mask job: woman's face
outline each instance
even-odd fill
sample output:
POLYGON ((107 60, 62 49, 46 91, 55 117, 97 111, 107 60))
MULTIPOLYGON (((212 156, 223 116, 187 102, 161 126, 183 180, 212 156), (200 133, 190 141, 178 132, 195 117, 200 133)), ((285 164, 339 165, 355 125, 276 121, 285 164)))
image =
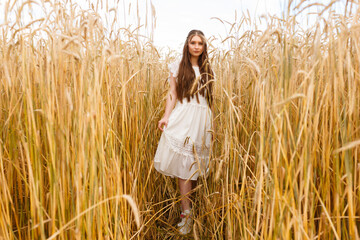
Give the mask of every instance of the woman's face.
POLYGON ((204 49, 204 44, 202 40, 199 36, 196 35, 192 37, 188 44, 189 50, 190 55, 195 57, 199 57, 202 53, 204 49))

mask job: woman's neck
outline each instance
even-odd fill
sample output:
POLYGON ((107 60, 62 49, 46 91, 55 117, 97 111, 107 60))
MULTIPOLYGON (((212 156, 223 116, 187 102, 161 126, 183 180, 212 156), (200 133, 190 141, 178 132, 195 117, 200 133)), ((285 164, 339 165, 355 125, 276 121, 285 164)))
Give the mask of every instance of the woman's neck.
POLYGON ((198 66, 198 57, 195 57, 191 56, 190 61, 193 67, 194 66, 198 66))

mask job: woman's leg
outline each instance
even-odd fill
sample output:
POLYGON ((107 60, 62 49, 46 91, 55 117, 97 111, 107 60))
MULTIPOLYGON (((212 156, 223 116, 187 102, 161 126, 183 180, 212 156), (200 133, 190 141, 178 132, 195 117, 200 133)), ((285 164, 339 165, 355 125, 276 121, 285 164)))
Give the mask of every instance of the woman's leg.
POLYGON ((178 178, 178 181, 180 190, 181 198, 182 196, 181 203, 182 211, 188 210, 192 209, 191 208, 190 194, 188 194, 192 189, 193 181, 189 180, 189 181, 182 179, 178 178))

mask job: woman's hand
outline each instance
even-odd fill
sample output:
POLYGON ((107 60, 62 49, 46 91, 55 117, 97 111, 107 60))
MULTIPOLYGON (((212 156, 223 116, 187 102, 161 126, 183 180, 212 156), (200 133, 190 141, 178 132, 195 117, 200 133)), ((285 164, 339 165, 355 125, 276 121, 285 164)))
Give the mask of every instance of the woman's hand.
POLYGON ((168 118, 164 117, 158 122, 158 127, 162 132, 164 130, 163 127, 164 124, 166 128, 168 123, 168 118))

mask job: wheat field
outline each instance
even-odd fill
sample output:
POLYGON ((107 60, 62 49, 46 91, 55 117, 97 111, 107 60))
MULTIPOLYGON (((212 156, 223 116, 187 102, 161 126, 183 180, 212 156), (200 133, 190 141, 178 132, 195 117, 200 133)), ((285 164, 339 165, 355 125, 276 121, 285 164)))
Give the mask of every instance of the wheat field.
MULTIPOLYGON (((1 24, 0 51, 0 184, 0 239, 181 239, 175 227, 180 214, 178 185, 175 179, 165 177, 153 169, 153 159, 161 132, 157 130, 157 123, 163 114, 168 87, 166 80, 168 73, 167 65, 176 57, 174 52, 165 53, 137 34, 136 29, 116 29, 105 27, 96 10, 74 11, 63 2, 33 0, 15 6, 15 1, 6 1, 6 12, 16 14, 16 18, 1 24), (49 8, 48 15, 44 18, 25 23, 21 20, 22 10, 25 6, 35 4, 49 8)), ((214 47, 210 42, 210 61, 216 74, 214 94, 214 135, 209 177, 199 179, 193 194, 194 216, 193 232, 185 239, 359 239, 360 213, 360 13, 356 2, 346 1, 353 7, 342 14, 333 13, 331 6, 321 6, 322 12, 317 13, 319 21, 310 29, 302 29, 291 11, 284 11, 284 18, 267 16, 267 29, 241 32, 241 27, 253 21, 245 15, 230 25, 229 36, 222 42, 231 48, 226 50, 214 47)), ((288 9, 304 10, 314 3, 303 1, 296 5, 290 1, 288 9)))

